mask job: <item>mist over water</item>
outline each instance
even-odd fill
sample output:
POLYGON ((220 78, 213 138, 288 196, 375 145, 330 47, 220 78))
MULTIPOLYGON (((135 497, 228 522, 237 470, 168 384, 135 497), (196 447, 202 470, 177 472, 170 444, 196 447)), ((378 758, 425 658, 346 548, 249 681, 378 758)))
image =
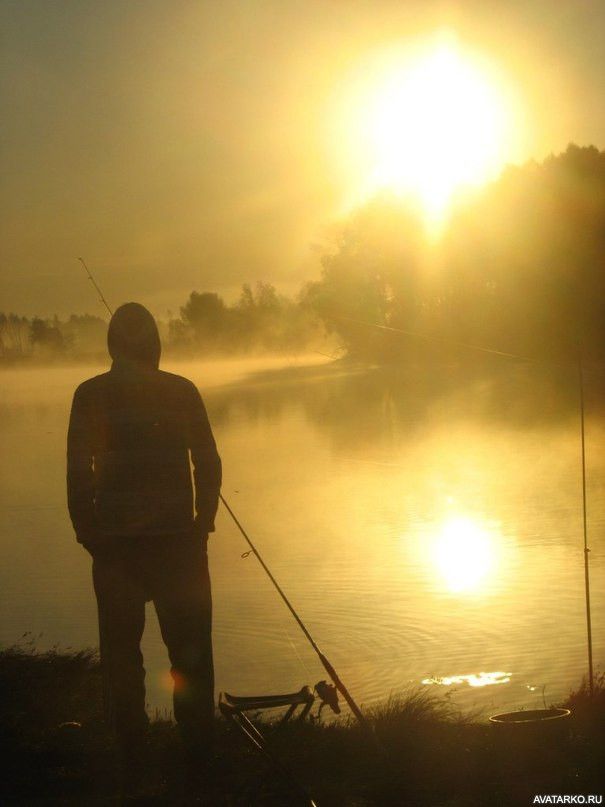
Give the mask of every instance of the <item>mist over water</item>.
MULTIPOLYGON (((309 628, 359 702, 369 705, 411 685, 442 686, 463 709, 479 707, 487 711, 540 705, 561 699, 586 671, 579 417, 574 369, 541 370, 511 363, 489 374, 442 368, 376 369, 315 358, 265 359, 162 365, 193 379, 204 397, 224 465, 224 494, 309 628)), ((39 648, 97 646, 98 638, 89 557, 75 542, 65 503, 65 440, 71 397, 77 384, 104 367, 4 369, 0 391, 2 465, 0 469, 0 523, 2 544, 0 640, 4 645, 31 638, 39 648)), ((289 691, 325 678, 325 673, 253 557, 240 558, 247 547, 222 508, 209 547, 213 592, 217 689, 243 694, 289 691)), ((589 537, 596 667, 604 660, 604 548, 605 426, 589 381, 587 433, 589 537)), ((168 663, 152 607, 148 607, 148 623, 143 643, 150 706, 170 709, 168 663)))

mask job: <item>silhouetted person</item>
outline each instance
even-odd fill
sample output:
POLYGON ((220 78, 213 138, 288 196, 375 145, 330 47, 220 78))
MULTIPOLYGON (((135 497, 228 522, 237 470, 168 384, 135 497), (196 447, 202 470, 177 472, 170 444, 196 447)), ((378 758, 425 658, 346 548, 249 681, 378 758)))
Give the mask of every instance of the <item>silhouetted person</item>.
POLYGON ((171 662, 174 685, 174 714, 187 749, 195 756, 204 755, 211 747, 214 710, 214 689, 211 632, 211 596, 206 546, 209 532, 213 532, 221 481, 221 464, 202 399, 190 380, 158 369, 161 348, 157 326, 151 314, 138 303, 127 303, 116 310, 108 329, 108 348, 113 361, 110 371, 83 382, 75 391, 68 433, 67 466, 68 505, 77 539, 93 556, 93 581, 98 604, 100 646, 107 715, 114 727, 126 762, 140 750, 148 720, 145 710, 144 670, 140 644, 144 626, 146 601, 153 601, 171 662), (193 465, 193 487, 189 457, 193 465))

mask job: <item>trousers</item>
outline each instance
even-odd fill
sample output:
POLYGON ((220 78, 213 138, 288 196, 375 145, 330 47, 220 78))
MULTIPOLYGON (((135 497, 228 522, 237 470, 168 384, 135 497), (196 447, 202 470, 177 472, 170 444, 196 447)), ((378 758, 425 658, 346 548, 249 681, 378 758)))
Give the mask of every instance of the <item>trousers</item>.
POLYGON ((106 719, 115 731, 119 742, 125 747, 140 740, 148 723, 145 705, 145 673, 140 645, 145 623, 145 603, 153 601, 171 665, 174 715, 185 745, 202 749, 211 745, 214 720, 214 678, 211 631, 212 621, 212 600, 205 538, 177 535, 114 538, 93 556, 93 581, 98 606, 100 649, 106 719))

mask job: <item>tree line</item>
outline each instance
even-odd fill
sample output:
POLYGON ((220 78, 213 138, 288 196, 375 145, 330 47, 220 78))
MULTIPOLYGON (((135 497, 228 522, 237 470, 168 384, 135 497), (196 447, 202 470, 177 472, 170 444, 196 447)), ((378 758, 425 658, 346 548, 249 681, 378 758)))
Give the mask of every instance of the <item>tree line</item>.
MULTIPOLYGON (((177 317, 169 315, 157 320, 165 352, 190 357, 261 351, 288 352, 304 350, 322 338, 321 327, 317 316, 300 294, 293 298, 278 293, 273 285, 262 281, 253 286, 244 283, 238 300, 229 306, 218 293, 192 291, 177 317)), ((63 321, 56 315, 51 318, 30 317, 0 313, 0 357, 8 360, 35 357, 42 360, 95 357, 105 354, 107 321, 99 316, 73 314, 63 321)))
POLYGON ((395 196, 382 195, 354 213, 344 224, 333 246, 322 257, 321 278, 308 286, 306 296, 329 330, 336 332, 351 354, 385 360, 430 356, 461 357, 464 344, 539 358, 557 359, 576 355, 579 346, 593 359, 605 359, 605 151, 571 144, 563 154, 505 170, 498 180, 458 205, 440 241, 428 246, 418 211, 395 196))
MULTIPOLYGON (((605 151, 571 144, 564 153, 504 170, 499 179, 458 203, 439 241, 430 243, 418 209, 398 196, 383 193, 355 211, 340 224, 321 254, 318 279, 304 284, 296 295, 287 298, 268 283, 244 284, 238 300, 228 305, 218 293, 192 291, 176 317, 170 316, 159 322, 164 348, 190 356, 256 351, 298 351, 317 344, 325 333, 353 357, 380 362, 461 358, 467 345, 540 358, 556 359, 576 355, 579 345, 591 358, 605 359, 605 151)), ((103 353, 107 322, 91 315, 73 315, 64 321, 0 314, 0 356, 9 357, 29 355, 60 356, 103 353)))

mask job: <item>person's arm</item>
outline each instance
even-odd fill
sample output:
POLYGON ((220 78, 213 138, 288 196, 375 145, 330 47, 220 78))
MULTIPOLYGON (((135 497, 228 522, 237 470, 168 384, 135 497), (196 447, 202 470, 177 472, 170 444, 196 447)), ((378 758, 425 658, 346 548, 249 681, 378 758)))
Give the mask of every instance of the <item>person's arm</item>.
POLYGON ((190 444, 195 490, 195 517, 194 526, 197 534, 204 535, 215 530, 214 521, 217 510, 222 478, 222 471, 221 460, 218 453, 204 404, 198 390, 193 384, 191 388, 190 437, 190 444))
POLYGON ((78 542, 82 544, 90 551, 98 538, 95 515, 94 500, 93 456, 93 424, 89 404, 80 386, 74 394, 70 418, 67 441, 67 488, 68 508, 78 542))

